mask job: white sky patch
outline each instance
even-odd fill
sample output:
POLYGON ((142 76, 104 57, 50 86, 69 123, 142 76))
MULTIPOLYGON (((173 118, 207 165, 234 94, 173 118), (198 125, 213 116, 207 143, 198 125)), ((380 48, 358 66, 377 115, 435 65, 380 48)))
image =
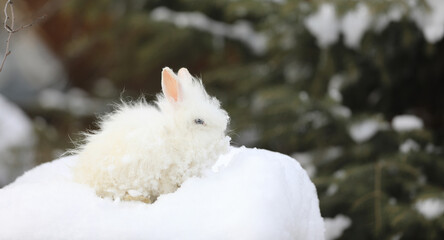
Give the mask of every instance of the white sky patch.
POLYGON ((316 37, 318 45, 322 48, 327 47, 338 41, 339 35, 339 30, 340 32, 338 20, 336 16, 335 6, 331 4, 327 3, 326 4, 322 4, 319 8, 317 12, 307 17, 304 23, 308 30, 316 37))
POLYGON ((267 42, 268 40, 265 34, 256 32, 248 21, 238 21, 231 25, 226 23, 213 20, 207 16, 199 12, 176 12, 164 7, 158 7, 151 12, 151 18, 156 21, 161 21, 170 22, 179 27, 186 28, 192 28, 211 33, 215 36, 220 37, 224 37, 240 41, 245 44, 257 54, 264 54, 267 48, 267 42))
POLYGON ((348 228, 351 224, 352 222, 350 218, 344 215, 340 214, 332 218, 326 218, 324 219, 325 229, 325 240, 333 240, 338 238, 342 236, 344 230, 348 228))
POLYGON ((427 199, 418 201, 415 205, 415 209, 420 213, 428 220, 432 220, 440 216, 444 213, 444 200, 436 198, 431 198, 427 199))
POLYGON ((344 35, 345 39, 345 45, 351 48, 358 48, 360 44, 362 38, 365 32, 369 29, 372 18, 371 14, 366 5, 362 3, 359 3, 354 10, 346 13, 342 19, 341 24, 341 29, 344 35))
POLYGON ((418 26, 422 31, 427 41, 431 43, 435 43, 442 39, 444 32, 444 0, 426 0, 427 4, 429 5, 429 9, 414 9, 411 16, 418 26))
POLYGON ((394 117, 392 121, 392 126, 395 130, 400 132, 421 129, 423 128, 423 121, 419 117, 412 115, 399 115, 395 117, 394 117))

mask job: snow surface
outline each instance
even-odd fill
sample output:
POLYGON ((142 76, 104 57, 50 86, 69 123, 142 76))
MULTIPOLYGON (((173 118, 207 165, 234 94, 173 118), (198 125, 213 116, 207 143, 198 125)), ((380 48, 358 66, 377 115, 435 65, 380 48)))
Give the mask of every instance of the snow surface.
POLYGON ((333 240, 338 238, 342 236, 343 231, 348 228, 351 224, 351 219, 344 215, 340 214, 332 218, 325 218, 324 223, 325 221, 325 239, 328 240, 333 240))
POLYGON ((232 25, 217 21, 211 19, 205 15, 199 12, 176 12, 164 7, 158 7, 151 12, 151 18, 156 21, 163 21, 170 22, 179 27, 188 27, 211 33, 215 36, 228 38, 241 41, 253 50, 257 54, 262 54, 265 52, 267 45, 267 39, 265 35, 261 33, 257 33, 248 21, 237 21, 232 25))
POLYGON ((413 115, 401 115, 394 117, 392 121, 392 126, 395 130, 400 132, 405 131, 409 131, 423 128, 423 121, 419 118, 413 115))
POLYGON ((444 213, 444 200, 436 198, 431 198, 427 199, 418 201, 415 205, 416 210, 420 213, 428 220, 432 220, 440 216, 444 213))
POLYGON ((32 152, 32 148, 34 145, 35 139, 32 124, 24 113, 16 106, 1 95, 0 96, 0 173, 0 187, 9 183, 25 171, 33 167, 34 157, 32 152))
POLYGON ((232 148, 227 155, 221 156, 217 163, 200 178, 190 178, 174 193, 161 195, 155 203, 149 204, 138 202, 120 202, 97 197, 91 188, 72 181, 71 167, 76 164, 76 156, 65 157, 42 165, 28 172, 13 183, 0 190, 0 227, 0 239, 140 239, 144 238, 155 239, 324 239, 324 228, 315 187, 305 172, 295 160, 287 156, 271 151, 243 148, 232 148))

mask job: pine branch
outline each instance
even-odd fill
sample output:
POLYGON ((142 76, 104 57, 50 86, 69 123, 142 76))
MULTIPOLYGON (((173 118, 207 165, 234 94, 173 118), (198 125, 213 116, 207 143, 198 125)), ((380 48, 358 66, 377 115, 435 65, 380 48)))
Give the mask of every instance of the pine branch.
POLYGON ((374 200, 375 222, 375 237, 378 237, 380 233, 382 228, 381 201, 381 189, 382 173, 381 175, 383 163, 382 164, 379 160, 375 165, 375 196, 374 200))

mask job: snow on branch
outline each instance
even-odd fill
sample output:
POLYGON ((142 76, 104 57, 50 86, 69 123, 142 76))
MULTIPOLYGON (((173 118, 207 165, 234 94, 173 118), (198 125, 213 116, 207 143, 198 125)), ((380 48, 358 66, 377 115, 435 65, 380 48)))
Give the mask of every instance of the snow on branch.
POLYGON ((152 20, 159 21, 170 22, 178 27, 185 28, 193 28, 201 31, 210 33, 215 36, 219 37, 223 37, 239 41, 249 47, 254 53, 259 55, 263 54, 266 50, 268 40, 265 34, 258 32, 257 33, 248 21, 238 21, 233 24, 229 24, 214 20, 203 14, 198 12, 179 12, 173 11, 165 7, 158 7, 152 11, 150 16, 152 20))

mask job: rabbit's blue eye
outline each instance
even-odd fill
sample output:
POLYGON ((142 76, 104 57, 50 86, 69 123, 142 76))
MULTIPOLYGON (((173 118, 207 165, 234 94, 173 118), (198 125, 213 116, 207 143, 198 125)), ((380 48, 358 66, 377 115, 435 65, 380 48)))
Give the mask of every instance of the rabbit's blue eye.
POLYGON ((205 124, 204 120, 203 120, 199 118, 198 118, 194 120, 195 124, 205 125, 205 124))

